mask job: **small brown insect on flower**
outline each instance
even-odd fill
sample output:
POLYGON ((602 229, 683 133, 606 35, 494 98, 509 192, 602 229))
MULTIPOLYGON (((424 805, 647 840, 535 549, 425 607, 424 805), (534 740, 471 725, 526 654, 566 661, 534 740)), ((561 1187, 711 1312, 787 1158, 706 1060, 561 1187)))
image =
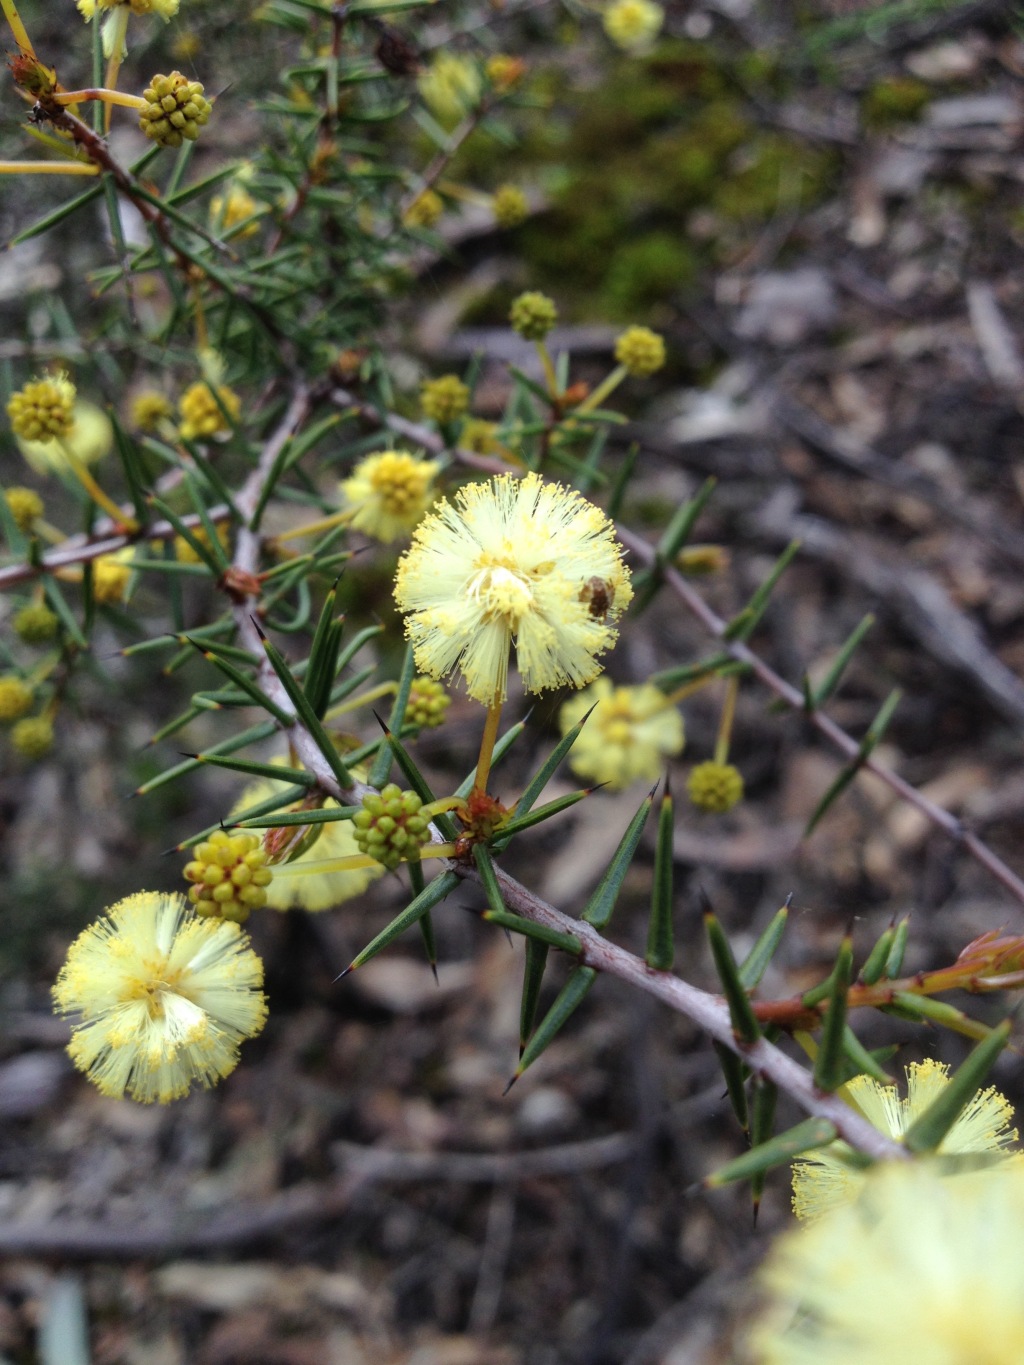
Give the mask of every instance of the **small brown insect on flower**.
POLYGON ((580 589, 579 601, 589 604, 589 614, 596 619, 606 617, 614 602, 614 587, 604 579, 595 576, 588 579, 580 589))

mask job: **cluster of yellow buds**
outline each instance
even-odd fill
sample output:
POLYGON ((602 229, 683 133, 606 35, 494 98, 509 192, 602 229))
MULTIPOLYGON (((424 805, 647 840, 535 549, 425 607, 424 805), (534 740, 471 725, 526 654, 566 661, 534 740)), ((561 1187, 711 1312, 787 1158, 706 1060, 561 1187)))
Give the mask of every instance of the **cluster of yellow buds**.
POLYGON ((73 410, 76 393, 74 386, 64 375, 54 379, 43 379, 31 382, 12 395, 6 407, 16 436, 31 441, 47 441, 67 435, 73 426, 73 410))
POLYGON ((425 416, 441 424, 453 421, 462 416, 468 408, 470 392, 467 386, 454 374, 448 374, 424 382, 421 387, 421 406, 425 416))
POLYGON ((253 909, 261 908, 267 901, 266 888, 272 880, 272 870, 266 865, 268 858, 257 837, 250 834, 230 835, 220 829, 194 849, 194 859, 184 867, 184 877, 192 884, 187 896, 199 916, 217 917, 243 924, 253 909))
POLYGON ((444 203, 440 195, 432 189, 426 189, 417 196, 405 211, 403 221, 407 227, 432 227, 437 222, 444 212, 444 203))
POLYGON ((362 800, 363 809, 355 814, 352 821, 357 845, 361 852, 392 870, 429 840, 429 818, 421 814, 422 800, 415 792, 402 790, 391 782, 378 793, 368 793, 362 800))
POLYGON ((204 88, 201 83, 189 80, 181 72, 175 71, 168 76, 156 75, 141 96, 147 105, 140 111, 140 128, 147 138, 167 147, 180 147, 184 140, 195 141, 200 129, 208 120, 213 107, 203 94, 204 88))
POLYGON ((556 305, 549 297, 538 291, 529 291, 520 295, 513 301, 510 311, 509 319, 511 327, 527 340, 539 341, 544 339, 555 325, 558 316, 556 305))
POLYGON ((441 683, 427 676, 417 676, 413 680, 410 690, 405 716, 406 722, 421 728, 438 728, 443 722, 447 711, 451 703, 451 698, 441 683))

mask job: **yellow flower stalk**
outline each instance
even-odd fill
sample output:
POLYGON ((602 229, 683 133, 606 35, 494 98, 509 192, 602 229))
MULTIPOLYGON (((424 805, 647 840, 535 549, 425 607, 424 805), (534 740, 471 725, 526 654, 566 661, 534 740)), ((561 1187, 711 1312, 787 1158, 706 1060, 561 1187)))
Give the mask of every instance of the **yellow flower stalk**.
POLYGON ((267 1014, 261 963, 236 923, 194 917, 182 896, 145 891, 120 901, 73 942, 52 994, 58 1013, 78 1015, 68 1049, 71 1059, 108 1097, 165 1103, 184 1095, 197 1083, 207 1088, 235 1069, 240 1042, 261 1032, 267 1014))
POLYGON ((749 1332, 743 1360, 755 1365, 1018 1365, 1024 1358, 1024 1165, 1017 1164, 942 1180, 928 1162, 889 1163, 869 1173, 857 1201, 834 1210, 810 1228, 796 1228, 776 1242, 759 1275, 767 1306, 749 1332))
MULTIPOLYGON (((275 871, 287 867, 294 875, 276 876, 266 889, 266 906, 279 911, 295 909, 317 912, 330 909, 361 894, 385 870, 379 865, 299 874, 304 865, 356 857, 359 853, 353 825, 349 819, 317 825, 289 828, 289 849, 305 839, 304 851, 275 871)), ((228 822, 238 819, 244 811, 267 800, 285 785, 263 780, 247 786, 232 811, 228 822)), ((330 799, 324 801, 324 809, 337 808, 337 803, 330 799)), ((285 809, 293 812, 301 807, 294 805, 285 809)))
POLYGON ((409 535, 435 500, 434 482, 441 468, 440 464, 402 451, 390 450, 364 458, 355 466, 350 477, 340 483, 340 492, 348 509, 348 521, 356 529, 385 543, 392 543, 409 535))
POLYGON ((613 645, 618 634, 613 625, 632 598, 631 581, 609 519, 574 490, 546 482, 533 472, 521 480, 509 475, 465 487, 422 521, 398 567, 394 597, 400 611, 407 614, 406 633, 413 644, 417 668, 438 680, 459 669, 471 697, 492 708, 506 697, 510 645, 515 644, 518 667, 527 691, 538 692, 565 685, 583 687, 601 672, 598 657, 613 645))
MULTIPOLYGON (((844 1089, 849 1100, 880 1132, 898 1140, 949 1084, 949 1068, 938 1061, 929 1059, 906 1067, 907 1095, 902 1098, 894 1086, 884 1086, 864 1074, 853 1078, 844 1089)), ((793 1207, 797 1218, 809 1223, 856 1198, 865 1183, 865 1172, 849 1164, 850 1149, 840 1140, 809 1153, 793 1164, 793 1207)), ((1012 1126, 1013 1108, 1001 1093, 991 1087, 978 1092, 963 1110, 938 1147, 939 1155, 986 1153, 1013 1159, 1013 1166, 1021 1164, 1011 1147, 1019 1135, 1012 1126)))
POLYGON ((681 752, 684 742, 684 728, 682 718, 673 703, 654 684, 615 687, 607 677, 600 677, 594 683, 564 704, 559 712, 559 726, 564 736, 592 707, 596 708, 575 742, 569 756, 570 767, 581 777, 621 790, 640 779, 654 781, 662 776, 666 759, 681 752))

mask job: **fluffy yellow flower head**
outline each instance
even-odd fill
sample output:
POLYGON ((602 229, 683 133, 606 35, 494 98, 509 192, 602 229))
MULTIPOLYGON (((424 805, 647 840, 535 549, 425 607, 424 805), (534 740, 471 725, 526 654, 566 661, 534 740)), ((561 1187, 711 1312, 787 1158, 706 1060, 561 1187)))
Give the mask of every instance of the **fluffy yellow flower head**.
POLYGON ((546 482, 533 472, 521 480, 508 475, 466 486, 421 522, 397 570, 395 596, 399 609, 408 614, 406 628, 419 670, 439 680, 459 668, 470 696, 488 706, 505 698, 510 644, 515 642, 518 667, 527 691, 536 692, 564 685, 583 687, 601 671, 596 657, 612 646, 617 634, 612 625, 632 599, 631 581, 609 519, 574 490, 546 482))
POLYGON ((132 571, 131 562, 133 557, 131 549, 119 551, 112 555, 101 556, 93 562, 93 595, 96 602, 107 604, 116 603, 122 601, 127 591, 132 571))
POLYGON ((20 440, 33 443, 51 443, 55 438, 69 435, 73 426, 73 409, 76 397, 76 388, 65 374, 54 377, 32 381, 13 394, 7 405, 7 411, 15 436, 20 440))
POLYGON ((559 724, 563 735, 579 722, 592 706, 596 707, 573 746, 569 756, 570 767, 580 776, 622 790, 638 779, 655 780, 661 776, 666 758, 679 753, 685 743, 682 716, 657 687, 651 684, 615 687, 607 677, 600 677, 590 686, 561 706, 559 724))
POLYGON ((349 478, 341 482, 340 491, 347 505, 353 509, 351 526, 387 544, 408 536, 434 501, 433 483, 440 468, 439 464, 405 452, 389 450, 365 458, 355 466, 349 478))
POLYGON ((4 497, 9 511, 18 529, 23 532, 28 532, 45 511, 43 500, 34 490, 19 486, 14 486, 4 491, 4 497))
MULTIPOLYGON (((866 1075, 856 1076, 845 1089, 851 1101, 880 1132, 899 1140, 949 1083, 949 1067, 933 1059, 907 1066, 907 1095, 902 1099, 894 1086, 884 1086, 866 1075)), ((864 1185, 865 1172, 849 1164, 850 1148, 838 1140, 806 1155, 793 1164, 793 1209, 799 1220, 814 1221, 830 1210, 854 1200, 864 1185)), ((1015 1156, 1009 1149, 1017 1139, 1017 1131, 1010 1126, 1014 1118, 1012 1107, 1002 1094, 990 1087, 977 1093, 965 1107, 940 1144, 937 1152, 943 1155, 974 1153, 1015 1156)))
POLYGON ((871 1172, 857 1201, 832 1212, 812 1227, 794 1229, 779 1240, 764 1263, 760 1284, 768 1299, 767 1310, 750 1332, 745 1359, 756 1365, 1017 1365, 1024 1360, 1024 1167, 1018 1164, 942 1180, 928 1162, 889 1163, 871 1172))
POLYGON ((267 1015, 261 963, 236 923, 192 916, 182 896, 145 891, 122 900, 74 940, 53 991, 57 1012, 79 1014, 68 1050, 73 1062, 109 1097, 165 1102, 184 1096, 196 1081, 206 1088, 235 1069, 240 1041, 261 1031, 267 1015))
POLYGON ((660 31, 664 21, 664 9, 652 0, 615 0, 604 12, 603 23, 606 34, 617 46, 627 52, 636 53, 649 49, 660 31))
POLYGON ((113 10, 127 4, 133 14, 140 16, 155 13, 167 22, 178 13, 180 0, 76 0, 77 7, 86 21, 91 20, 98 11, 103 12, 113 10))
POLYGON ((417 83, 421 96, 429 109, 439 121, 447 126, 456 124, 475 107, 479 100, 483 84, 479 68, 472 60, 441 50, 419 77, 417 83))
MULTIPOLYGON (((275 878, 266 889, 266 906, 278 910, 301 909, 309 911, 328 910, 360 894, 384 872, 382 866, 275 878)), ((306 837, 306 846, 297 857, 289 861, 288 866, 300 866, 304 863, 351 857, 359 853, 351 820, 342 820, 317 826, 293 827, 296 841, 306 837)), ((268 800, 286 784, 262 780, 247 786, 231 813, 230 820, 237 820, 245 811, 268 800)), ((337 803, 329 798, 324 803, 324 809, 337 808, 337 803)), ((284 809, 295 811, 301 807, 294 805, 284 809)))
POLYGON ((133 426, 139 430, 149 432, 158 430, 162 423, 171 419, 173 415, 173 405, 164 394, 156 390, 143 390, 133 400, 131 406, 131 421, 133 426))

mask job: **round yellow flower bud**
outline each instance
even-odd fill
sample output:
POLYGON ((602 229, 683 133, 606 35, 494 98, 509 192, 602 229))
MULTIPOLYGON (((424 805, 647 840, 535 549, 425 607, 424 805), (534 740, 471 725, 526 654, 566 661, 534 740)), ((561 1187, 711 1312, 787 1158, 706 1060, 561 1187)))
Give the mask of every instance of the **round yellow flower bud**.
POLYGON ((124 600, 131 575, 130 550, 126 557, 122 551, 115 555, 102 556, 93 562, 92 583, 94 601, 103 604, 113 604, 124 600))
POLYGON ((662 337, 647 327, 641 326, 632 326, 620 335, 615 344, 615 358, 627 371, 633 377, 645 377, 654 373, 665 364, 665 346, 662 337))
POLYGON ((537 291, 528 291, 517 297, 511 306, 509 318, 511 327, 526 339, 536 341, 543 340, 554 326, 557 320, 557 308, 553 301, 547 296, 537 291))
POLYGON ((11 723, 26 715, 33 705, 33 690, 24 680, 15 674, 0 675, 0 723, 11 723))
POLYGON ((470 390, 455 374, 448 374, 432 380, 425 381, 421 387, 421 404, 424 415, 438 423, 447 423, 459 418, 467 409, 470 397, 470 390))
POLYGON ((179 148, 184 140, 195 141, 201 128, 208 120, 213 107, 204 97, 202 84, 188 79, 177 70, 167 76, 155 75, 141 96, 148 104, 140 113, 140 127, 146 137, 163 146, 179 148))
POLYGON ((482 87, 481 75, 475 61, 441 50, 418 79, 419 91, 428 108, 441 123, 449 127, 457 123, 477 105, 482 87))
POLYGON ((27 644, 43 644, 53 639, 56 635, 59 623, 58 616, 43 603, 29 603, 16 613, 13 622, 15 633, 27 644))
POLYGON ((76 393, 75 387, 64 374, 54 379, 44 379, 31 382, 13 394, 7 405, 7 410, 15 435, 28 441, 47 442, 70 433, 73 423, 73 410, 76 393))
POLYGON ((528 217, 529 208, 526 196, 520 188, 511 184, 501 185, 494 193, 492 206, 496 221, 501 228, 511 229, 521 224, 528 217))
POLYGON ((138 394, 133 401, 131 407, 131 424, 138 430, 148 432, 156 431, 163 422, 172 418, 173 407, 169 399, 163 394, 157 391, 148 390, 138 394))
POLYGON ((6 490, 4 495, 9 511, 19 530, 23 532, 30 531, 35 521, 42 517, 45 509, 42 498, 33 490, 20 486, 15 486, 6 490))
POLYGON ((439 194, 430 188, 422 192, 410 205, 406 210, 403 219, 406 226, 411 227, 432 227, 438 220, 444 212, 444 204, 439 194))
POLYGON ((252 911, 267 903, 267 889, 273 879, 272 871, 267 865, 267 855, 256 836, 248 833, 231 836, 219 829, 194 849, 194 858, 184 867, 184 877, 192 883, 187 896, 199 916, 221 918, 242 924, 252 911))
POLYGON ((53 744, 54 733, 52 721, 43 715, 20 720, 13 727, 11 733, 12 747, 23 757, 31 761, 39 760, 49 752, 53 744))
POLYGON ((687 792, 692 803, 700 809, 719 814, 728 811, 742 799, 744 788, 742 776, 732 764, 709 761, 698 765, 692 770, 687 783, 687 792))

